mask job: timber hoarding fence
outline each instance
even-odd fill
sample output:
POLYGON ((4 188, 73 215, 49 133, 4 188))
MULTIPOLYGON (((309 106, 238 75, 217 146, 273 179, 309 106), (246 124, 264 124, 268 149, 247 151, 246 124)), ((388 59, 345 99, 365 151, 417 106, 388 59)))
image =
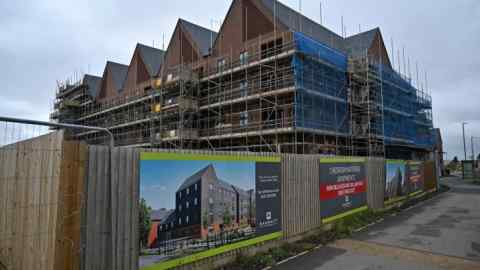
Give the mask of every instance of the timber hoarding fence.
MULTIPOLYGON (((80 261, 80 243, 81 201, 84 193, 83 186, 85 175, 87 154, 85 145, 77 142, 69 142, 64 140, 63 132, 57 132, 48 134, 32 139, 24 140, 15 144, 0 146, 0 265, 7 269, 79 269, 80 261)), ((14 141, 19 138, 11 138, 8 142, 14 141)))
MULTIPOLYGON (((208 156, 204 161, 228 159, 245 161, 254 160, 279 160, 280 192, 280 231, 170 260, 145 269, 167 269, 209 258, 214 261, 217 256, 260 244, 266 241, 292 238, 318 228, 323 224, 369 208, 377 210, 384 208, 387 191, 387 176, 392 175, 391 181, 396 181, 398 188, 402 182, 401 173, 409 175, 397 166, 393 173, 388 174, 387 160, 376 158, 327 157, 312 155, 286 155, 197 151, 166 151, 147 149, 121 148, 111 148, 103 146, 87 146, 77 142, 64 141, 63 133, 53 133, 45 137, 41 137, 1 148, 0 195, 0 224, 1 228, 0 261, 7 269, 115 269, 134 270, 139 269, 140 246, 139 225, 139 203, 141 192, 141 156, 147 153, 170 154, 177 157, 208 156), (331 201, 337 201, 342 207, 328 206, 331 201), (37 146, 48 151, 30 152, 37 146), (322 179, 322 174, 327 174, 327 179, 322 179), (35 182, 36 178, 45 180, 35 182)), ((437 176, 434 161, 423 162, 421 177, 424 182, 424 191, 435 189, 437 176)), ((275 172, 256 176, 257 180, 276 181, 275 172)), ((267 210, 257 217, 267 216, 263 224, 267 224, 276 213, 267 210)), ((397 189, 395 195, 411 195, 397 189)), ((278 195, 266 192, 266 199, 278 195)), ((401 197, 391 198, 395 202, 401 201, 401 197)))

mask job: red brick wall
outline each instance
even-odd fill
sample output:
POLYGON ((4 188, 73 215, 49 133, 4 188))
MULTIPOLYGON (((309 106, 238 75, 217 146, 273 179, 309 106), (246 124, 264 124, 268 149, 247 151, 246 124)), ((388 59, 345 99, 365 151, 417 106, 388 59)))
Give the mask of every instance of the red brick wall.
MULTIPOLYGON (((190 37, 187 32, 185 32, 181 26, 181 24, 177 24, 177 26, 175 30, 169 45, 165 59, 164 66, 166 68, 170 68, 175 67, 179 65, 183 62, 183 64, 188 63, 199 60, 198 52, 196 48, 192 43, 190 37)), ((165 76, 169 72, 164 72, 165 76)))

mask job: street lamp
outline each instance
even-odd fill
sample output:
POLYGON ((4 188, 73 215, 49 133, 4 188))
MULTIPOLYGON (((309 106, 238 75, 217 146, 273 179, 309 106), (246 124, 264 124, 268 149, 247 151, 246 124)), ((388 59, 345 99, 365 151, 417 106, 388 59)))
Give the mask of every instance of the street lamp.
POLYGON ((466 145, 465 132, 465 125, 469 124, 466 122, 462 122, 463 137, 464 151, 464 159, 466 162, 467 158, 467 149, 466 145))

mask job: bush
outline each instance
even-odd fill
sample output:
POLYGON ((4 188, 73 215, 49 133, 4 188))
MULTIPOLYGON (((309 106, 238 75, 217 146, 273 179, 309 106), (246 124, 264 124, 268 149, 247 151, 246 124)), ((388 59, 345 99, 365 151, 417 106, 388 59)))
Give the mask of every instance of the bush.
POLYGON ((272 258, 277 262, 281 261, 291 256, 291 254, 282 246, 283 247, 274 248, 269 250, 269 254, 271 254, 272 258))

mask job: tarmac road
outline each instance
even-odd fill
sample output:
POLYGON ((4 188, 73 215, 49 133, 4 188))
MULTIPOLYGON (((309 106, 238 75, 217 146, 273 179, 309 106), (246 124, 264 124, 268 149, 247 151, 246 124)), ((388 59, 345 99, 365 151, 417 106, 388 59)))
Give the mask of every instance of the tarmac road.
POLYGON ((406 269, 410 270, 437 269, 465 269, 480 270, 480 186, 465 184, 458 178, 449 178, 441 180, 451 187, 450 191, 413 207, 395 216, 386 217, 384 222, 375 225, 357 234, 351 239, 340 240, 328 246, 319 248, 314 251, 273 268, 277 270, 321 270, 346 269, 350 270, 387 269, 406 269))

